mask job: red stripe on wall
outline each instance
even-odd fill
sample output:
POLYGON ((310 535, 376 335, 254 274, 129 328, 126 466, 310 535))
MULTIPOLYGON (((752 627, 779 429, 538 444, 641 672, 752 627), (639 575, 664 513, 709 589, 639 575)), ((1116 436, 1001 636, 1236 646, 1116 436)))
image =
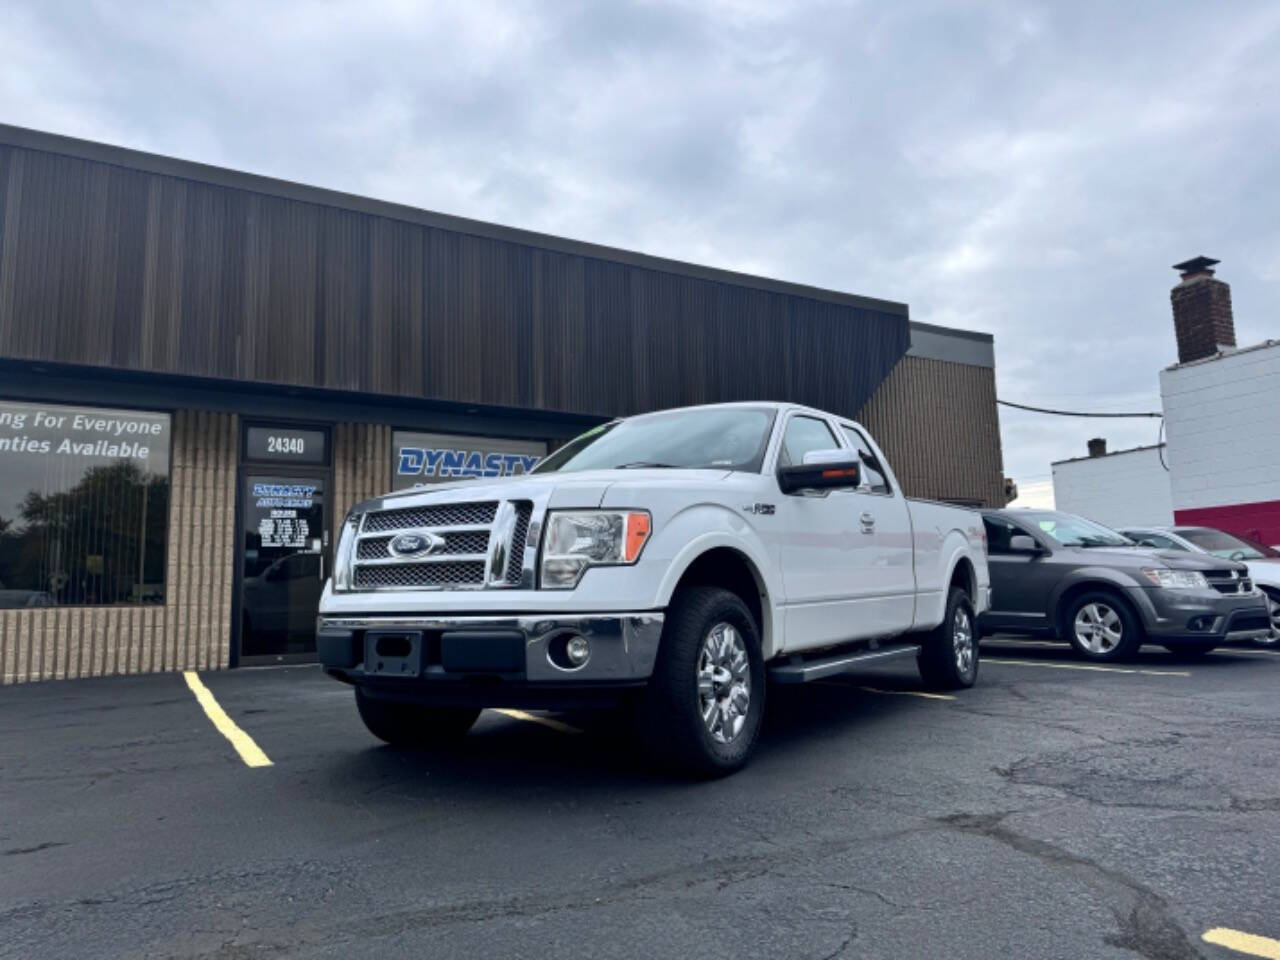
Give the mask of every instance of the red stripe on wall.
POLYGON ((1280 544, 1280 499, 1246 504, 1237 504, 1203 508, 1175 510, 1174 517, 1176 525, 1191 525, 1211 527, 1253 540, 1268 546, 1280 544))

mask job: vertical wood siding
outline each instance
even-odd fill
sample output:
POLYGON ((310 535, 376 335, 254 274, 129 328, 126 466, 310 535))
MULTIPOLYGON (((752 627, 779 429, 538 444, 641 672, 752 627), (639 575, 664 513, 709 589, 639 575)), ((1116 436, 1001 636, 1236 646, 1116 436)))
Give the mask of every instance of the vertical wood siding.
POLYGON ((992 413, 997 403, 993 368, 907 356, 899 362, 858 416, 882 447, 907 495, 931 499, 973 501, 989 507, 1003 507, 1003 471, 998 420, 992 413))
POLYGON ((234 521, 238 422, 235 415, 197 411, 178 411, 172 418, 173 447, 168 542, 166 599, 164 605, 0 610, 0 683, 188 669, 219 669, 228 666, 230 650, 230 618, 235 528, 234 521))
POLYGON ((569 252, 23 147, 0 145, 0 356, 481 404, 612 416, 676 405, 747 399, 794 400, 852 416, 908 348, 906 309, 856 305, 862 301, 775 290, 579 253, 569 252))

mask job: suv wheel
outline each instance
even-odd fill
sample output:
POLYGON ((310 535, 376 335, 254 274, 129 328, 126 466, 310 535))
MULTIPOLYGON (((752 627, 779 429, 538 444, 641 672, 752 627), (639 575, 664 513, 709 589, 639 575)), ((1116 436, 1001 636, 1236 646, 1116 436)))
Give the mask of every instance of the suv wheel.
POLYGON ((1114 661, 1130 657, 1144 641, 1141 625, 1129 605, 1116 595, 1106 591, 1090 591, 1075 598, 1064 612, 1062 620, 1065 637, 1080 655, 1087 659, 1097 661, 1114 661))
POLYGON ((940 690, 970 688, 976 681, 979 663, 979 645, 974 612, 967 591, 954 586, 949 593, 945 615, 941 624, 924 637, 917 663, 921 678, 926 686, 940 690))
POLYGON ((641 697, 636 715, 640 739, 649 754, 660 762, 699 777, 723 776, 744 766, 753 751, 762 720, 765 697, 765 677, 758 629, 748 608, 736 594, 720 588, 696 587, 679 591, 668 610, 655 670, 641 697))
POLYGON ((358 712, 367 729, 376 737, 392 745, 402 747, 423 747, 437 745, 459 739, 473 726, 481 711, 477 708, 447 708, 372 697, 356 686, 355 696, 358 712))
POLYGON ((1268 604, 1271 627, 1270 635, 1265 639, 1254 640, 1257 645, 1271 648, 1280 647, 1280 591, 1273 588, 1263 587, 1262 589, 1268 604))

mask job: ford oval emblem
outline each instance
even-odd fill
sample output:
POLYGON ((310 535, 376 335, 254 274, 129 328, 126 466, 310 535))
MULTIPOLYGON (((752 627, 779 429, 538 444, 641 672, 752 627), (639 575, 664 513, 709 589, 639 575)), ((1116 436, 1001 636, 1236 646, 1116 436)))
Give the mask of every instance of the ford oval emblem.
POLYGON ((393 556, 406 558, 422 556, 434 552, 445 544, 444 538, 434 534, 426 533, 404 533, 393 538, 388 545, 389 551, 393 556))

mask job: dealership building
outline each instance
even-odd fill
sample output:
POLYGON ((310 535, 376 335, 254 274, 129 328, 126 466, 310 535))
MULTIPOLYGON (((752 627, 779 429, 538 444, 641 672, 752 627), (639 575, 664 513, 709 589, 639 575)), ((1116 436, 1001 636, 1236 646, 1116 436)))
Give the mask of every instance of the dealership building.
POLYGON ((329 566, 336 525, 351 503, 393 489, 455 478, 522 473, 562 442, 609 418, 671 406, 752 399, 797 401, 861 419, 884 447, 907 494, 975 505, 1004 505, 991 336, 912 322, 905 304, 755 277, 469 220, 224 169, 0 125, 0 676, 5 682, 304 660, 313 655, 316 602, 329 566))

